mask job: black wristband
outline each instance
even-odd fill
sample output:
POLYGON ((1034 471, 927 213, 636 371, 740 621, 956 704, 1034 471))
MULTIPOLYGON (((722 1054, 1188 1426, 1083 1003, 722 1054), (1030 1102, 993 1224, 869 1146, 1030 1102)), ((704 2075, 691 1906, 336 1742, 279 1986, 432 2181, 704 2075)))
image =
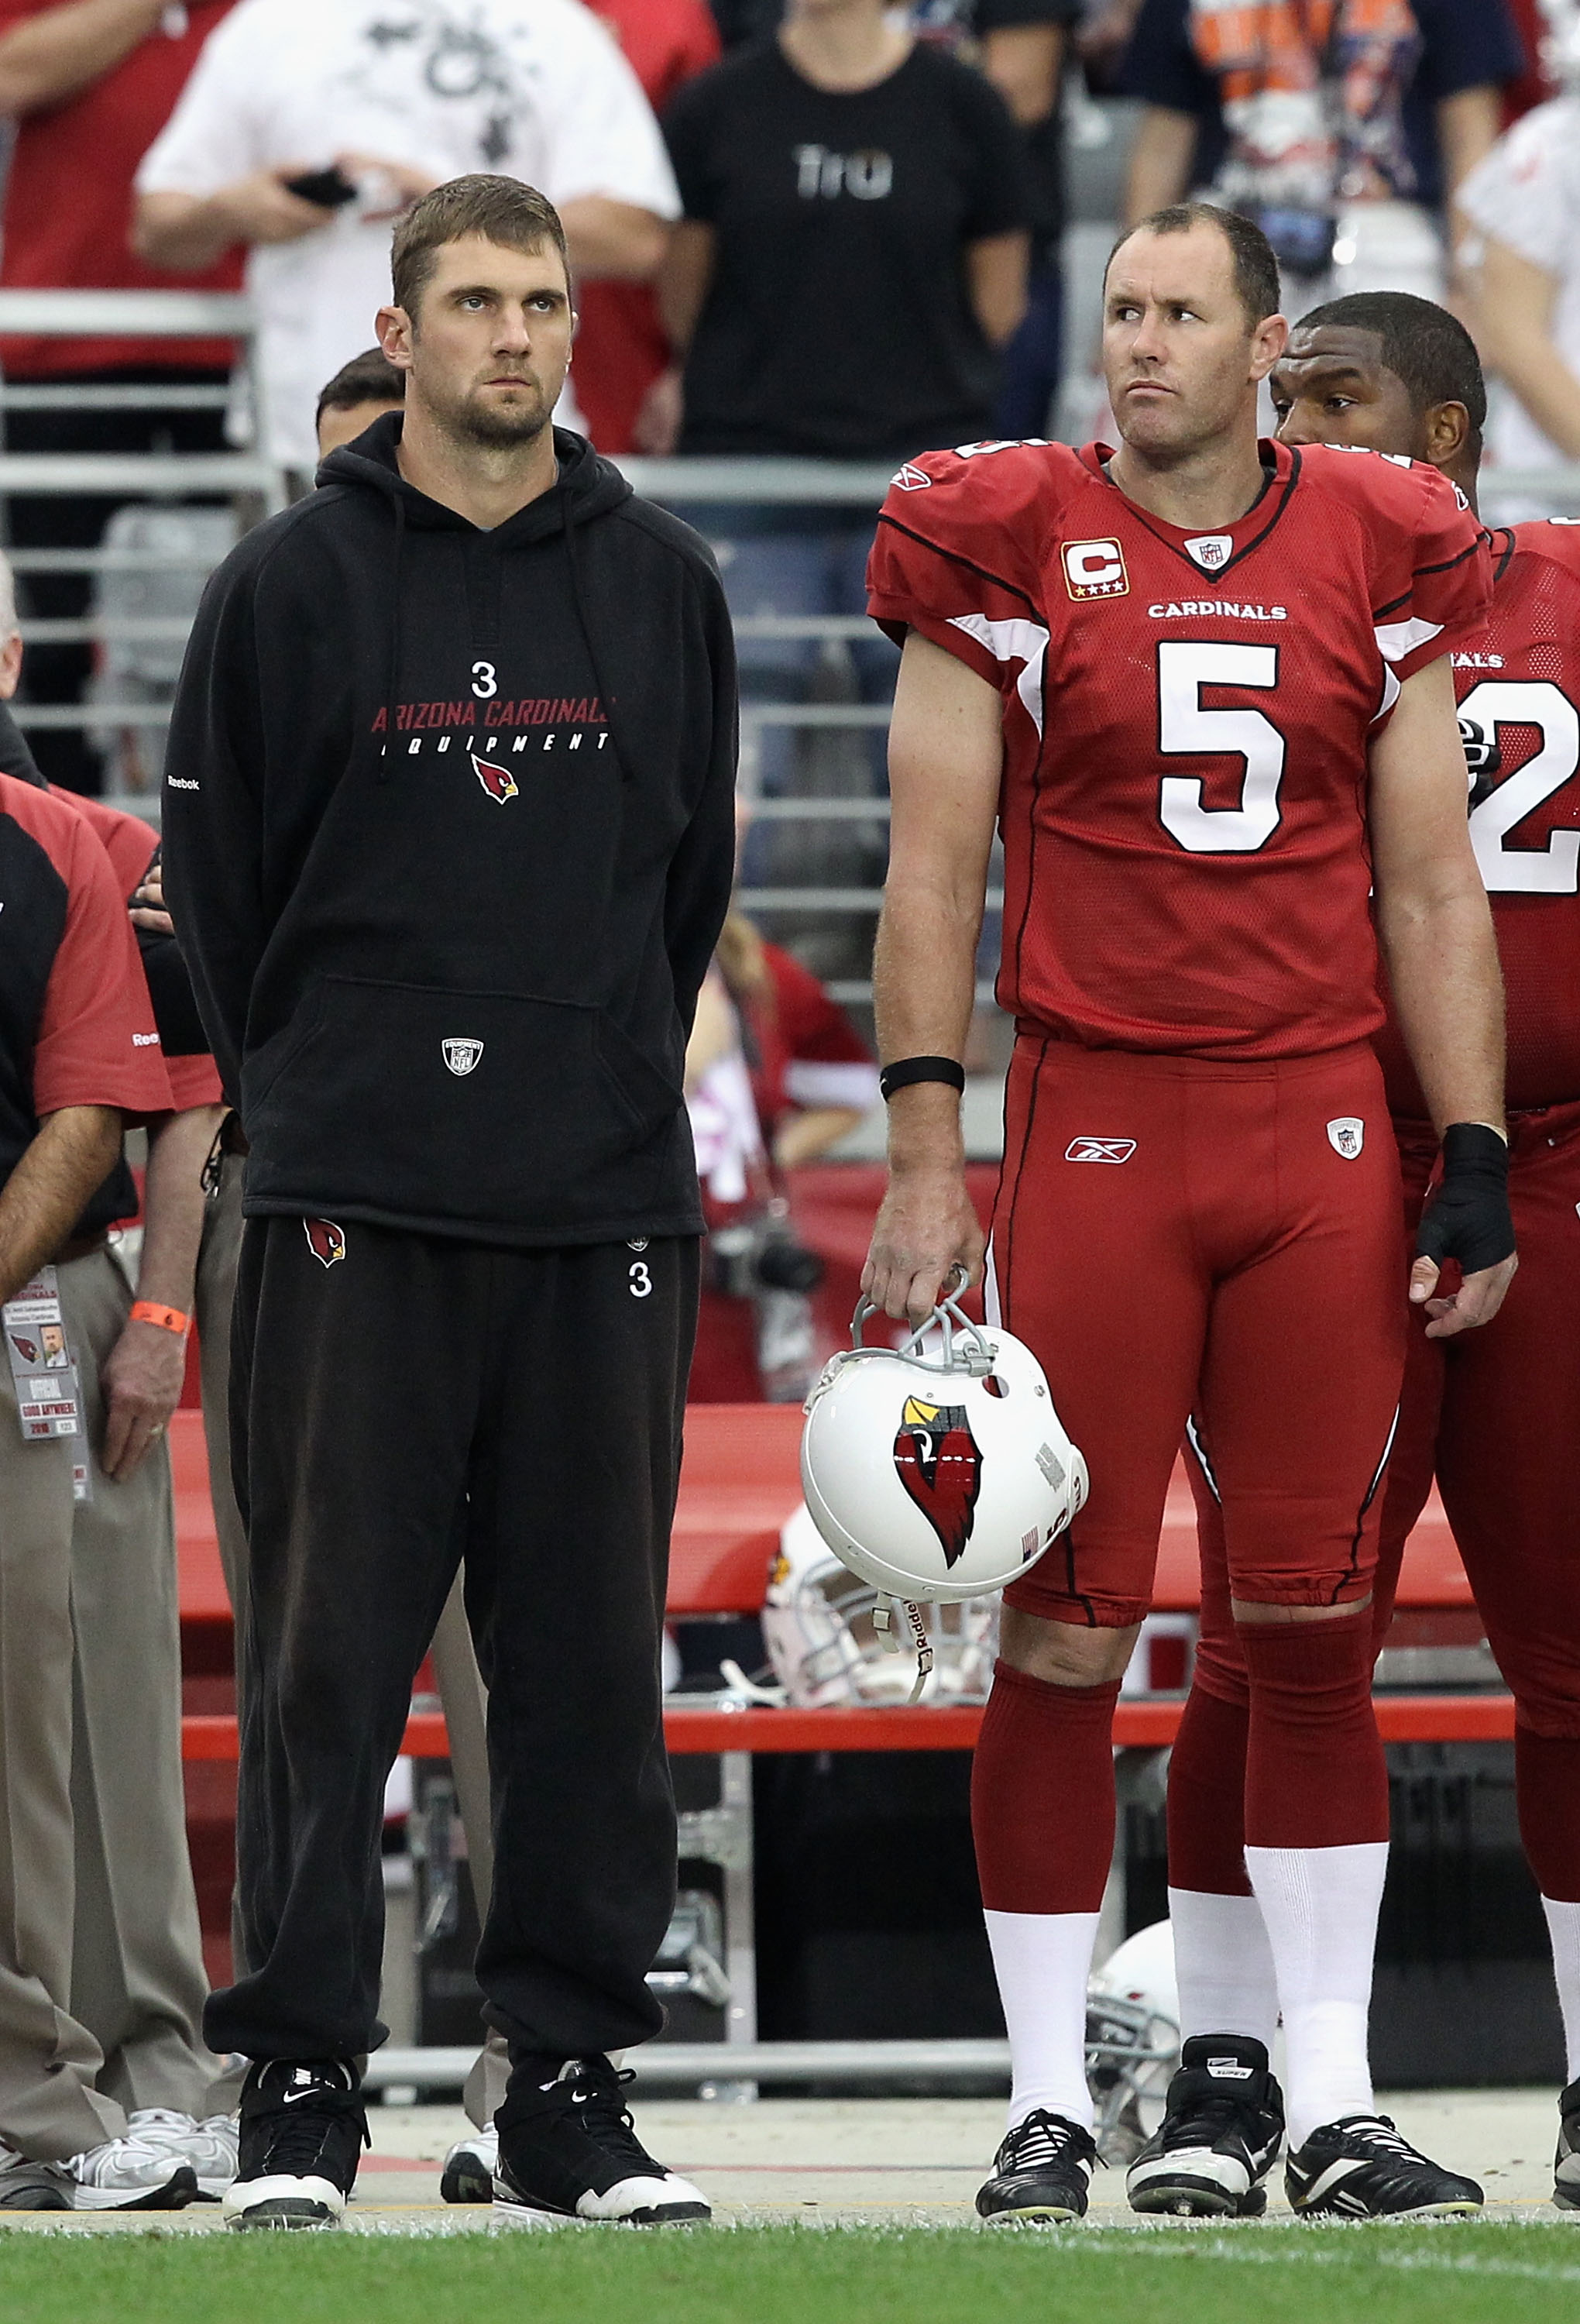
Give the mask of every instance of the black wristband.
POLYGON ((963 1094, 966 1078, 963 1068, 958 1062, 942 1056, 920 1056, 891 1063, 879 1071, 880 1093, 886 1102, 898 1090, 918 1083, 933 1082, 944 1084, 963 1094))
POLYGON ((1438 1260, 1455 1258, 1467 1275, 1496 1265, 1514 1253, 1515 1239, 1508 1199, 1509 1150, 1504 1139, 1489 1124, 1468 1122, 1448 1125, 1442 1139, 1442 1179, 1421 1221, 1417 1236, 1417 1253, 1438 1260))

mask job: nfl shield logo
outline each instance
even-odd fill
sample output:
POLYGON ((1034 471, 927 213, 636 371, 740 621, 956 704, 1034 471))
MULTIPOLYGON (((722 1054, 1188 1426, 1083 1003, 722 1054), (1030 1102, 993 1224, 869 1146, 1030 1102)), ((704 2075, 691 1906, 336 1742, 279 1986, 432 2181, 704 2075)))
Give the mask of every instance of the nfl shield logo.
POLYGON ((1354 1159, 1358 1157, 1364 1148, 1364 1122, 1356 1117, 1339 1117, 1327 1123, 1327 1132, 1330 1144, 1342 1158, 1354 1159))
POLYGON ((1234 545, 1232 536, 1219 534, 1196 537, 1186 540, 1183 545, 1195 562, 1205 571, 1215 572, 1223 568, 1232 556, 1234 545))
POLYGON ((442 1046, 445 1063, 450 1071, 457 1076, 464 1076, 472 1072, 482 1056, 484 1045, 482 1040, 469 1038, 445 1038, 442 1046))

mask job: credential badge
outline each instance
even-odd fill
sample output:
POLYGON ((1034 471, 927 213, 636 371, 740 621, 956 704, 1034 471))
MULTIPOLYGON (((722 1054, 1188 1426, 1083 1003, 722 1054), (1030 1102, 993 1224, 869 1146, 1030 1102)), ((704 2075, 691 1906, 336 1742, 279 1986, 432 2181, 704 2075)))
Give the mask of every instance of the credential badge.
POLYGON ((467 1038, 445 1038, 442 1045, 445 1063, 450 1071, 458 1077, 469 1074, 475 1067, 482 1053, 484 1045, 481 1039, 467 1038))

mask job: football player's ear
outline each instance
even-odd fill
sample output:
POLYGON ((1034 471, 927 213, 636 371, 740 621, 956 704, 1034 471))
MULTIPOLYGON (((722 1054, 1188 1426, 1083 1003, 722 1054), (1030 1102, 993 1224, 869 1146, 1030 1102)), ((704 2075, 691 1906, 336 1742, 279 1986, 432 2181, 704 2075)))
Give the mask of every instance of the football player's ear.
POLYGON ((411 369, 410 338, 412 335, 410 323, 406 309, 398 306, 390 305, 381 308, 375 318, 375 332, 379 344, 388 361, 400 370, 411 369))
POLYGON ((1290 334, 1290 324, 1282 315, 1274 315, 1264 318, 1256 326, 1252 337, 1251 355, 1251 376, 1259 383, 1268 376, 1285 352, 1290 334))
POLYGON ((1464 452, 1472 430, 1468 409, 1463 402, 1450 400, 1428 406, 1422 420, 1426 458, 1440 469, 1451 466, 1464 452))

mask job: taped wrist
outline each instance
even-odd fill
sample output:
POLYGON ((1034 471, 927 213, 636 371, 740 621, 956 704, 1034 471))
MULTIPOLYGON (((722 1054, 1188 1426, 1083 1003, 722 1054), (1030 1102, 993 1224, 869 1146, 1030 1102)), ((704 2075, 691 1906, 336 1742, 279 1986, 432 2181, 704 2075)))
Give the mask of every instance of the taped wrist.
POLYGON ((1442 1178, 1418 1229, 1416 1252, 1439 1263, 1452 1257, 1467 1275, 1495 1266, 1514 1253, 1516 1242, 1508 1194, 1509 1148, 1495 1130, 1483 1123, 1449 1124, 1442 1139, 1442 1178))

